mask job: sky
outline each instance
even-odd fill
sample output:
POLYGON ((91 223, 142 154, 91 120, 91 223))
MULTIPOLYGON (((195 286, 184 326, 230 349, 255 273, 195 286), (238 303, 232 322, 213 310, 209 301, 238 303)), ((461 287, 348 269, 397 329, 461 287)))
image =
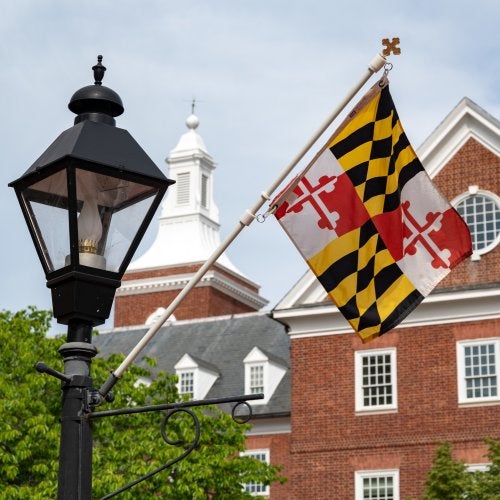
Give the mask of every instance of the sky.
MULTIPOLYGON (((214 194, 220 213, 222 238, 236 226, 241 215, 258 199, 364 73, 371 59, 382 50, 381 39, 399 36, 402 54, 389 57, 394 69, 390 72, 391 91, 409 139, 416 149, 465 95, 495 117, 500 119, 500 37, 498 30, 500 3, 496 0, 439 0, 432 2, 421 0, 316 0, 195 0, 191 1, 149 0, 86 0, 78 3, 65 0, 1 0, 1 23, 0 66, 1 104, 0 137, 2 165, 0 169, 0 267, 2 279, 0 309, 16 311, 31 305, 44 309, 51 309, 50 291, 13 191, 7 184, 24 173, 62 131, 72 126, 74 116, 66 107, 74 91, 93 82, 90 68, 101 53, 107 70, 103 83, 120 94, 126 111, 117 120, 117 126, 127 129, 153 160, 167 172, 164 160, 184 132, 193 96, 197 99, 196 113, 200 120, 199 132, 216 163, 214 194)), ((271 309, 307 270, 305 264, 274 219, 268 219, 264 224, 252 223, 226 251, 235 266, 259 285, 271 309)), ((153 223, 138 253, 144 252, 158 228, 153 223)), ((64 325, 54 325, 53 332, 64 332, 64 325)), ((310 155, 323 144, 320 140, 310 155)))

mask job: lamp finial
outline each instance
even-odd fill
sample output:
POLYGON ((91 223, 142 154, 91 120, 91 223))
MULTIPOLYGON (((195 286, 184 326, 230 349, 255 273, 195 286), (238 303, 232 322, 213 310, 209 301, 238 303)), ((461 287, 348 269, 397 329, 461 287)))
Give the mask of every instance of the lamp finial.
POLYGON ((102 55, 98 55, 97 57, 98 63, 92 67, 92 69, 94 73, 95 85, 102 85, 102 79, 103 79, 106 68, 102 63, 103 56, 102 55))

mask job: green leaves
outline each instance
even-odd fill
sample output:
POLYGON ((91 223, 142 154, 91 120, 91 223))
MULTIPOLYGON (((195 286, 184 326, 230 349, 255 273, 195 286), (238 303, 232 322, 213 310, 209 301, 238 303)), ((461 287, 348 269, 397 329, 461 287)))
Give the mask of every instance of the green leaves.
POLYGON ((490 438, 484 439, 489 448, 488 457, 491 465, 487 471, 468 472, 465 463, 461 461, 457 461, 452 458, 452 451, 451 444, 447 442, 441 444, 437 450, 432 469, 429 473, 425 489, 424 500, 456 500, 460 499, 481 500, 500 498, 500 441, 496 441, 490 438))
MULTIPOLYGON (((52 377, 37 373, 33 368, 36 361, 44 361, 48 366, 63 371, 62 360, 57 351, 64 338, 46 338, 52 316, 48 312, 30 308, 16 313, 0 311, 0 342, 3 347, 0 359, 0 487, 3 499, 23 499, 36 500, 56 497, 59 447, 61 383, 52 377)), ((283 481, 278 469, 248 457, 238 456, 245 446, 245 432, 250 426, 236 424, 230 416, 215 407, 194 409, 201 426, 201 436, 197 448, 184 460, 119 496, 120 500, 141 498, 196 499, 227 499, 250 498, 242 490, 242 483, 249 481, 257 481, 269 484, 277 480, 283 481)), ((173 459, 184 451, 186 445, 172 446, 165 443, 161 436, 161 424, 165 415, 162 411, 97 419, 93 421, 94 448, 93 453, 93 498, 100 498, 173 459)), ((143 366, 132 366, 115 387, 115 402, 102 409, 150 405, 179 401, 175 376, 161 372, 153 375, 152 371, 156 366, 156 359, 143 359, 143 366), (151 379, 151 385, 137 384, 141 379, 151 379)), ((166 429, 169 439, 183 438, 187 444, 194 438, 193 420, 188 416, 177 415, 171 418, 166 429)), ((92 375, 96 388, 108 377, 110 367, 118 365, 123 356, 114 354, 109 360, 95 358, 92 365, 92 375)))

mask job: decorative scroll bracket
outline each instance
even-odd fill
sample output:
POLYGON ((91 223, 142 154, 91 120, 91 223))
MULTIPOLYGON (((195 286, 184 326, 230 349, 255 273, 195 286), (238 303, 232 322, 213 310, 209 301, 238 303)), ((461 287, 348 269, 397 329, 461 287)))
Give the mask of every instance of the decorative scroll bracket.
POLYGON ((232 409, 231 415, 234 421, 240 424, 248 422, 252 415, 252 410, 247 401, 263 399, 265 394, 254 394, 234 397, 189 401, 183 402, 148 406, 136 408, 126 408, 115 410, 92 412, 87 414, 85 418, 93 419, 120 415, 162 411, 167 411, 166 415, 162 422, 161 429, 161 433, 162 437, 167 444, 174 446, 185 444, 180 440, 171 440, 167 434, 166 427, 170 418, 174 415, 180 413, 186 413, 192 420, 195 431, 194 439, 187 445, 182 453, 165 464, 105 496, 100 500, 107 500, 121 493, 146 480, 177 463, 187 457, 197 447, 200 437, 201 431, 199 419, 195 413, 188 408, 195 407, 228 403, 236 403, 232 409), (247 414, 240 415, 235 411, 240 407, 246 407, 247 414))

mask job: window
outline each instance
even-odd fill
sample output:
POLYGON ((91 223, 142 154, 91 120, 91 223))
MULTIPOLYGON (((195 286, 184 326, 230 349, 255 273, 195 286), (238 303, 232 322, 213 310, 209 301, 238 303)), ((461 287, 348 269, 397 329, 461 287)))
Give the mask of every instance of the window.
POLYGON ((500 243, 500 198, 493 193, 487 191, 479 190, 477 186, 469 186, 469 192, 460 196, 453 201, 455 207, 466 223, 470 231, 471 235, 474 255, 476 259, 481 255, 491 251, 494 247, 500 243))
POLYGON ((186 352, 176 364, 174 368, 178 377, 178 391, 180 395, 188 395, 190 399, 200 400, 205 398, 219 376, 217 367, 201 359, 191 356, 186 352))
POLYGON ((357 471, 355 474, 355 500, 399 500, 399 472, 396 468, 392 470, 366 471, 357 471))
POLYGON ((459 403, 469 403, 480 402, 499 401, 498 381, 500 362, 499 363, 500 342, 500 338, 483 340, 459 342, 457 346, 458 390, 459 403))
POLYGON ((355 409, 359 412, 385 410, 393 410, 397 409, 397 385, 396 362, 396 349, 358 351, 355 354, 355 409))
POLYGON ((208 176, 203 174, 202 173, 201 180, 201 204, 204 208, 208 208, 208 176))
POLYGON ((177 174, 177 181, 176 185, 177 191, 177 204, 179 205, 188 204, 190 201, 190 174, 191 173, 187 172, 177 174))
POLYGON ((244 387, 245 394, 256 394, 263 393, 265 398, 253 401, 251 405, 264 405, 268 403, 281 382, 286 373, 287 369, 284 361, 263 351, 259 347, 255 346, 243 360, 244 366, 245 388, 244 387))
POLYGON ((472 473, 477 472, 487 472, 490 468, 491 464, 489 463, 477 463, 473 464, 467 464, 466 467, 466 472, 472 473))
POLYGON ((194 371, 187 371, 179 373, 179 394, 183 395, 187 395, 191 400, 194 396, 194 371))
MULTIPOLYGON (((257 496, 269 496, 269 486, 257 482, 251 481, 247 483, 244 483, 243 488, 244 492, 257 496)), ((249 450, 241 453, 242 456, 248 456, 256 459, 260 461, 268 464, 270 463, 269 450, 249 450)))
POLYGON ((254 365, 250 366, 250 393, 253 394, 264 393, 264 367, 263 363, 258 365, 254 365))

